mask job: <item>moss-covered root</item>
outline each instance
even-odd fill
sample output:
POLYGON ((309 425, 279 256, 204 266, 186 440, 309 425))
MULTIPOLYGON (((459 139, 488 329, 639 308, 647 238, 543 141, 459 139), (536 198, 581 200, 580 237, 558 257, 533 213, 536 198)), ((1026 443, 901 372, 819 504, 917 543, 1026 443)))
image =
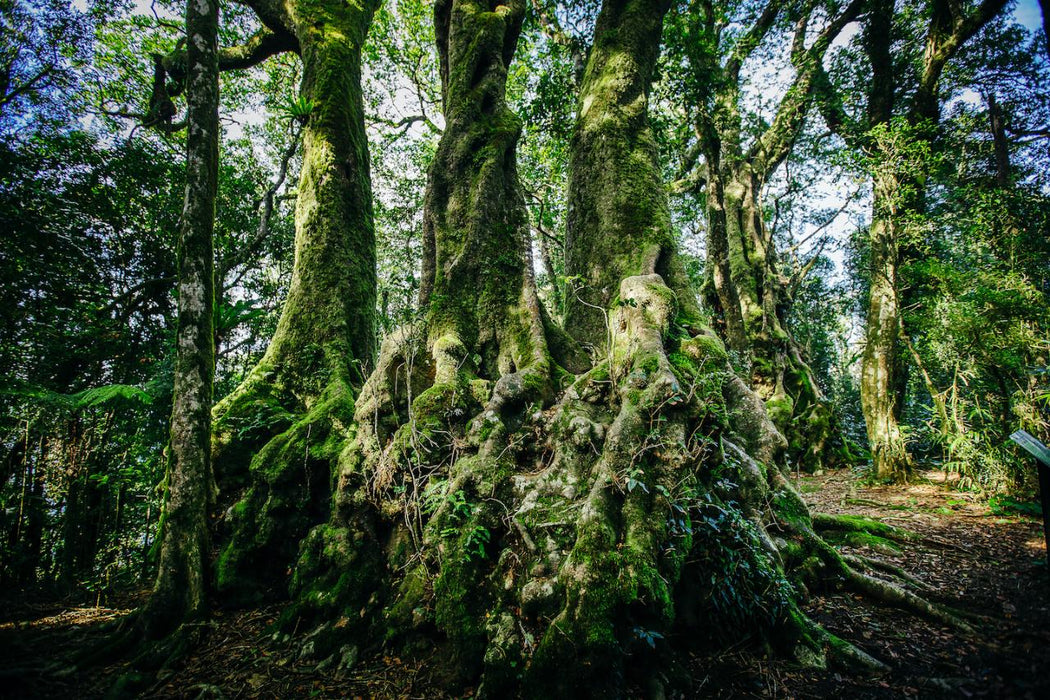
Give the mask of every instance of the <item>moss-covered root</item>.
POLYGON ((621 304, 612 316, 612 375, 615 379, 616 416, 604 433, 604 447, 589 475, 591 481, 576 522, 576 538, 556 578, 565 587, 562 607, 539 641, 525 685, 532 692, 559 692, 597 696, 615 692, 623 686, 625 652, 641 637, 667 632, 674 620, 673 588, 681 573, 687 542, 682 550, 664 549, 671 536, 666 501, 659 494, 668 494, 690 459, 686 456, 687 412, 679 409, 692 399, 675 374, 663 346, 676 309, 673 296, 658 274, 624 279, 620 288, 621 304), (575 669, 571 675, 563 672, 566 664, 575 669))
POLYGON ((822 667, 828 665, 839 668, 845 671, 862 675, 878 675, 886 672, 890 669, 883 663, 852 644, 833 635, 793 607, 787 618, 785 634, 793 644, 795 658, 804 665, 822 667))
POLYGON ((107 693, 106 697, 121 698, 145 694, 161 672, 177 667, 181 662, 204 642, 211 629, 211 623, 200 621, 187 621, 171 629, 162 630, 150 625, 150 617, 146 611, 139 610, 122 620, 102 642, 79 652, 73 659, 73 666, 54 670, 61 675, 127 659, 129 670, 119 676, 107 693))
POLYGON ((856 570, 863 571, 877 570, 890 575, 917 589, 927 592, 932 589, 925 583, 904 571, 901 567, 886 561, 872 557, 856 555, 843 555, 843 559, 856 570))
POLYGON ((921 540, 920 536, 907 530, 890 525, 871 518, 852 515, 834 515, 817 513, 812 515, 813 528, 817 531, 827 531, 860 533, 901 542, 911 542, 921 540))
POLYGON ((821 538, 807 526, 796 522, 793 527, 804 539, 806 548, 815 553, 832 572, 839 575, 846 586, 870 598, 913 613, 919 616, 945 625, 966 633, 972 633, 972 628, 956 614, 894 583, 876 578, 856 569, 833 547, 821 538))

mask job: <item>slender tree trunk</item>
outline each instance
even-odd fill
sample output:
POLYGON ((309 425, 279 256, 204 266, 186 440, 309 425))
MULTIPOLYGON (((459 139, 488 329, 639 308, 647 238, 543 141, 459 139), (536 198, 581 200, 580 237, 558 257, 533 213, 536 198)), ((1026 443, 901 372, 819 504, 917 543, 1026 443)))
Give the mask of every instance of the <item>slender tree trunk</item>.
POLYGON ((210 455, 211 412, 214 363, 214 322, 213 236, 218 176, 218 0, 194 0, 187 3, 187 187, 179 234, 178 324, 166 500, 158 571, 154 588, 143 613, 148 636, 158 637, 168 633, 178 624, 205 616, 207 608, 209 542, 208 509, 212 486, 210 455))
MULTIPOLYGON (((881 162, 873 177, 873 210, 868 235, 869 259, 869 294, 865 342, 861 365, 861 400, 874 472, 879 479, 898 481, 907 478, 910 462, 900 424, 907 381, 906 362, 900 342, 901 310, 899 269, 901 261, 899 243, 901 177, 893 164, 895 155, 875 142, 870 150, 881 162)), ((896 101, 892 67, 893 0, 876 0, 868 17, 864 34, 865 47, 873 70, 867 105, 869 127, 888 126, 896 101)))
POLYGON ((892 173, 875 177, 874 214, 869 230, 869 264, 870 286, 867 329, 861 369, 861 398, 875 474, 880 479, 898 481, 907 478, 909 459, 900 425, 907 376, 902 366, 904 360, 900 339, 899 253, 894 200, 899 186, 892 173))
POLYGON ((296 41, 304 64, 300 98, 304 106, 303 163, 298 189, 294 273, 278 327, 262 360, 242 385, 216 407, 213 455, 225 506, 239 498, 224 517, 224 538, 229 537, 217 564, 217 585, 227 599, 243 600, 284 595, 288 566, 294 561, 302 535, 329 515, 331 476, 352 418, 356 390, 367 376, 375 355, 376 258, 369 161, 361 84, 361 51, 379 0, 368 0, 348 5, 337 0, 305 1, 288 2, 284 28, 296 41))
POLYGON ((996 184, 1001 188, 1008 188, 1012 183, 1010 156, 1010 148, 1006 133, 1005 122, 1003 112, 996 99, 994 93, 989 93, 986 99, 989 112, 989 125, 993 139, 996 167, 996 184))
POLYGON ((877 163, 873 177, 873 209, 869 235, 870 291, 865 348, 862 357, 861 399, 875 474, 881 479, 900 481, 906 479, 911 465, 900 423, 909 370, 901 345, 900 332, 907 327, 902 315, 909 287, 900 272, 917 254, 915 245, 906 245, 903 234, 909 218, 925 212, 924 183, 914 169, 923 167, 917 145, 933 142, 933 131, 940 118, 939 80, 948 61, 960 47, 1004 8, 1005 0, 984 0, 971 12, 960 14, 958 8, 947 2, 931 2, 931 16, 918 80, 905 113, 908 132, 896 134, 904 125, 890 125, 896 109, 901 106, 895 88, 892 49, 894 34, 894 3, 890 0, 875 0, 868 14, 864 40, 872 71, 867 108, 868 129, 887 128, 885 136, 866 136, 866 148, 877 163), (896 143, 902 136, 906 144, 896 143))

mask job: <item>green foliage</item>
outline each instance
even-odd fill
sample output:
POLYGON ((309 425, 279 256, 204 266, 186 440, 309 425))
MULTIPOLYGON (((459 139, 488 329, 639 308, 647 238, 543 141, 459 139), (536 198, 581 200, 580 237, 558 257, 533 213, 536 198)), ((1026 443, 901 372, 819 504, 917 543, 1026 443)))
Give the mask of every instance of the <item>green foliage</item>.
POLYGON ((280 105, 279 112, 279 118, 283 119, 296 121, 302 124, 306 123, 316 107, 316 103, 311 99, 304 95, 290 96, 280 105))
MULTIPOLYGON (((466 562, 476 559, 486 559, 486 548, 491 538, 491 531, 473 517, 477 509, 476 505, 467 500, 465 492, 461 489, 453 492, 444 497, 446 510, 446 526, 441 529, 440 533, 443 538, 460 540, 463 557, 466 562)), ((427 503, 427 492, 430 488, 430 484, 424 494, 424 508, 431 507, 427 503)))
POLYGON ((1013 515, 1022 515, 1032 517, 1042 517, 1042 508, 1040 502, 1036 501, 1019 501, 1007 496, 992 496, 989 500, 988 504, 990 510, 993 514, 1006 516, 1013 515))
POLYGON ((713 625, 727 634, 737 634, 742 630, 771 628, 787 614, 790 603, 791 587, 761 544, 755 525, 741 515, 739 509, 732 507, 722 507, 712 500, 700 505, 693 519, 692 534, 696 551, 704 552, 708 560, 705 570, 708 579, 696 582, 705 593, 712 614, 710 619, 713 625))

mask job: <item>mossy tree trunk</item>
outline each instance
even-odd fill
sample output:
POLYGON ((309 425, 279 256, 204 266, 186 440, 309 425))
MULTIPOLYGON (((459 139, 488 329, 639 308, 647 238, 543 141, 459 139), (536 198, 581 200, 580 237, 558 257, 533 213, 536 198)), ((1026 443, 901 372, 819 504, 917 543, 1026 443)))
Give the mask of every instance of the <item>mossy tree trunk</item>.
POLYGON ((298 118, 303 121, 303 163, 298 189, 294 267, 290 288, 277 329, 263 358, 244 383, 216 407, 213 455, 225 506, 240 497, 224 514, 224 535, 228 538, 217 565, 218 586, 225 598, 246 600, 262 595, 283 595, 287 567, 294 561, 301 536, 329 515, 331 474, 352 418, 354 398, 374 360, 376 283, 374 230, 368 154, 361 87, 361 50, 379 0, 345 3, 332 0, 301 0, 284 4, 253 3, 264 24, 298 51, 304 64, 298 118))
POLYGON ((430 170, 424 213, 424 258, 419 307, 425 310, 426 344, 440 379, 468 373, 491 382, 505 376, 532 377, 546 384, 551 371, 540 306, 536 295, 523 194, 517 173, 516 146, 522 124, 505 102, 507 70, 515 51, 524 13, 524 2, 443 2, 434 4, 446 127, 430 170))
POLYGON ((661 274, 693 324, 699 320, 693 291, 677 258, 666 197, 654 196, 653 185, 660 180, 660 168, 648 114, 648 96, 658 57, 663 21, 671 3, 662 2, 607 2, 603 5, 578 98, 577 118, 570 150, 567 234, 565 244, 565 271, 569 279, 565 293, 565 328, 597 358, 604 360, 611 333, 608 315, 624 278, 637 275, 661 274))
POLYGON ((828 443, 834 432, 832 413, 800 347, 788 331, 786 321, 797 280, 792 275, 805 274, 805 269, 790 272, 779 260, 772 232, 766 224, 761 195, 769 177, 788 156, 802 129, 813 95, 814 79, 825 52, 843 27, 855 18, 861 9, 861 2, 841 3, 825 26, 814 36, 808 36, 810 7, 797 22, 790 55, 796 74, 769 127, 747 146, 743 132, 740 82, 743 63, 790 8, 774 0, 767 5, 752 27, 728 49, 729 59, 723 60, 720 44, 726 43, 715 7, 695 11, 687 20, 692 36, 700 37, 685 48, 694 75, 691 82, 699 104, 696 128, 706 168, 708 235, 705 298, 727 343, 751 369, 749 383, 764 401, 776 425, 789 438, 791 458, 799 465, 811 470, 837 461, 844 449, 832 449, 828 443))
POLYGON ((870 286, 865 347, 862 357, 861 399, 875 475, 882 480, 903 481, 909 476, 910 460, 900 422, 908 376, 901 334, 906 331, 905 309, 909 290, 905 272, 919 250, 910 222, 923 215, 925 195, 922 156, 933 144, 940 115, 939 83, 945 67, 963 45, 1004 8, 1005 0, 984 0, 972 8, 940 1, 933 1, 921 64, 913 91, 897 90, 893 62, 894 4, 887 0, 875 0, 869 9, 865 29, 865 48, 872 73, 864 119, 852 120, 841 107, 842 101, 824 75, 819 76, 823 93, 820 103, 827 124, 873 163, 873 207, 869 235, 869 274, 870 286))
POLYGON ((178 255, 178 322, 168 469, 157 578, 141 619, 148 637, 164 636, 181 623, 200 619, 206 613, 210 548, 208 516, 213 484, 210 456, 211 413, 214 364, 214 320, 213 235, 218 175, 219 104, 218 33, 218 0, 194 0, 187 3, 186 17, 187 47, 187 140, 186 195, 180 225, 178 255))
MULTIPOLYGON (((903 182, 916 183, 896 163, 904 161, 903 154, 892 153, 893 139, 887 135, 880 146, 877 139, 868 149, 879 165, 873 178, 873 212, 868 234, 869 262, 869 293, 865 343, 861 366, 861 398, 874 474, 881 480, 904 481, 910 468, 910 460, 900 423, 908 377, 900 336, 902 325, 900 272, 901 258, 901 210, 909 204, 899 200, 903 182)), ((867 121, 871 128, 889 129, 896 100, 891 50, 893 38, 893 1, 875 0, 865 26, 864 45, 872 66, 872 78, 868 94, 867 121)))
MULTIPOLYGON (((456 690, 475 685, 478 697, 616 697, 643 681, 659 690, 661 665, 673 651, 663 640, 709 638, 717 644, 753 635, 812 662, 828 658, 872 669, 878 663, 810 623, 798 610, 784 572, 801 568, 799 584, 820 585, 822 567, 858 587, 900 593, 854 571, 812 531, 807 510, 782 473, 785 441, 767 416, 763 403, 730 369, 724 345, 695 317, 695 308, 656 271, 674 278, 675 251, 649 125, 634 101, 648 89, 662 19, 650 3, 611 0, 603 6, 584 79, 573 163, 586 168, 608 155, 632 152, 647 202, 609 206, 586 225, 624 232, 646 254, 623 261, 602 322, 603 343, 592 367, 575 365, 572 344, 550 325, 536 299, 514 162, 517 122, 504 103, 506 71, 514 51, 525 3, 442 0, 434 5, 447 123, 431 173, 427 202, 422 323, 398 330, 384 342, 378 364, 357 399, 352 441, 341 456, 332 518, 305 538, 291 585, 294 602, 282 621, 289 632, 306 630, 301 652, 337 674, 366 653, 425 654, 439 681, 456 690), (626 99, 625 84, 641 90, 626 99), (636 51, 650 60, 625 60, 636 51)), ((574 172, 574 200, 583 212, 615 201, 616 177, 593 184, 574 172)), ((600 229, 578 227, 576 240, 601 248, 600 229)))
POLYGON ((908 377, 900 334, 902 328, 900 289, 900 249, 896 226, 895 208, 896 178, 887 172, 874 181, 874 212, 868 235, 869 255, 869 298, 865 341, 861 369, 861 397, 874 473, 880 480, 901 481, 906 479, 911 464, 900 423, 908 377))

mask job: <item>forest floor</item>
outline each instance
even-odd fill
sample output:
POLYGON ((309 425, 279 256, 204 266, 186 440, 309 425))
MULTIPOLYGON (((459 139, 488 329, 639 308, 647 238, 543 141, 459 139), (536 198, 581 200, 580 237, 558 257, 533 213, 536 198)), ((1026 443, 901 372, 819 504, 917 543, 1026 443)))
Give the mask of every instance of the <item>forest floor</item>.
MULTIPOLYGON (((912 531, 920 538, 894 548, 878 542, 843 549, 893 562, 926 585, 928 598, 954 606, 975 620, 975 634, 969 636, 846 592, 823 592, 809 599, 805 611, 831 631, 890 665, 890 671, 880 677, 866 678, 800 668, 783 660, 768 659, 744 649, 690 658, 694 697, 817 698, 981 697, 1050 698, 1050 587, 1040 520, 1006 512, 953 487, 942 472, 928 472, 908 486, 863 486, 846 470, 800 479, 797 485, 815 512, 869 516, 912 531)), ((339 677, 296 659, 289 645, 274 640, 269 628, 281 611, 278 605, 260 609, 218 612, 202 645, 179 668, 162 676, 145 696, 163 698, 434 697, 427 659, 412 661, 386 656, 362 660, 347 677, 339 677)), ((109 601, 106 607, 20 597, 0 601, 0 698, 59 697, 68 699, 101 697, 127 668, 119 663, 75 673, 68 661, 75 652, 104 639, 104 624, 125 616, 142 599, 142 594, 109 601)))

